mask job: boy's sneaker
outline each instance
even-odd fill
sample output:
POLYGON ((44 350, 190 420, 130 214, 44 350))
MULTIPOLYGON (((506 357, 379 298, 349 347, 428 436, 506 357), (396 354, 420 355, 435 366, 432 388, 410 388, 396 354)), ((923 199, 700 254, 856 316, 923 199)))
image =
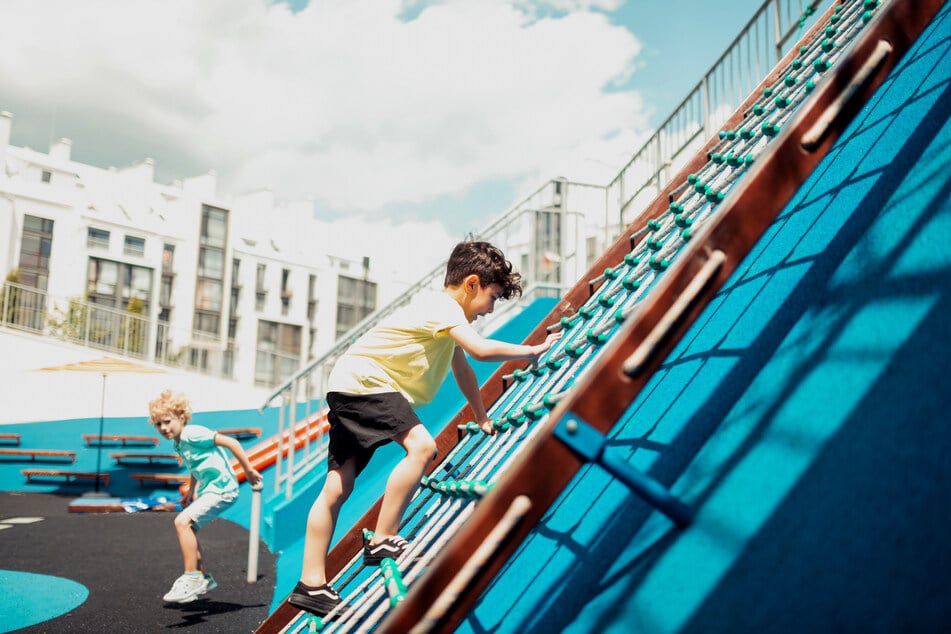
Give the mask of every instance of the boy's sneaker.
MULTIPOLYGON (((209 579, 200 574, 194 575, 182 574, 174 583, 171 589, 162 597, 165 602, 186 603, 193 601, 209 590, 209 579)), ((218 585, 214 583, 214 588, 218 585)))
POLYGON ((341 603, 341 596, 328 584, 316 587, 308 586, 299 581, 288 599, 288 603, 295 607, 306 611, 317 616, 324 616, 341 603))
POLYGON ((364 543, 364 564, 370 566, 379 565, 383 559, 388 558, 396 559, 405 551, 409 544, 406 540, 398 535, 386 538, 378 544, 372 545, 370 541, 373 533, 365 532, 363 537, 364 543))
POLYGON ((202 594, 209 592, 217 588, 218 585, 214 579, 211 574, 205 573, 204 577, 206 584, 205 588, 202 594))

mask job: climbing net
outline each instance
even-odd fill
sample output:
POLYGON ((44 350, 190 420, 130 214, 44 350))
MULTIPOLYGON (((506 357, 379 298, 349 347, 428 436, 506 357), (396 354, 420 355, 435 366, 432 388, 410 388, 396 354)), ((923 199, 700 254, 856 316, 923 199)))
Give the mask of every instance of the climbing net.
POLYGON ((400 532, 411 544, 397 561, 385 560, 379 568, 363 566, 362 552, 357 553, 331 582, 344 601, 322 620, 302 612, 284 631, 372 631, 446 546, 483 497, 541 428, 550 411, 569 393, 581 373, 594 362, 625 321, 629 319, 700 226, 716 215, 719 206, 813 91, 824 73, 832 68, 883 3, 876 0, 846 0, 836 6, 825 24, 799 51, 773 84, 765 88, 747 111, 739 128, 722 130, 702 167, 671 191, 668 212, 649 220, 644 228, 631 237, 631 250, 616 264, 588 283, 593 292, 576 313, 549 327, 549 331, 562 330, 563 336, 534 366, 503 377, 506 388, 489 410, 497 434, 485 435, 473 421, 459 426, 460 439, 422 484, 406 512, 400 532))

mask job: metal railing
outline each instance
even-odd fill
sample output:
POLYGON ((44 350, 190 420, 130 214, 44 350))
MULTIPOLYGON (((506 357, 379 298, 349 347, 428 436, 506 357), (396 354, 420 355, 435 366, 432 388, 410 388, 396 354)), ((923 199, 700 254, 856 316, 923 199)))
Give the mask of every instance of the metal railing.
MULTIPOLYGON (((587 271, 591 263, 656 196, 669 179, 678 160, 687 158, 716 130, 780 60, 789 41, 805 26, 803 17, 833 0, 815 0, 804 5, 801 0, 767 0, 690 93, 607 185, 574 182, 564 178, 549 180, 475 236, 500 246, 522 275, 525 291, 521 301, 510 302, 489 319, 481 320, 477 327, 484 332, 494 328, 501 319, 510 319, 530 300, 541 294, 559 296, 587 271), (541 220, 554 221, 555 232, 547 235, 538 233, 541 220)), ((272 392, 260 409, 268 408, 278 398, 282 399, 281 432, 293 428, 296 421, 293 414, 301 403, 322 402, 331 367, 351 343, 375 324, 412 300, 419 291, 441 289, 445 266, 444 261, 396 299, 361 321, 323 355, 309 364, 272 392)), ((275 475, 275 487, 285 486, 288 499, 292 494, 293 483, 300 477, 292 463, 275 475)), ((309 469, 312 463, 306 459, 297 464, 297 470, 309 469)))
POLYGON ((138 359, 152 359, 149 333, 150 321, 141 315, 74 299, 56 300, 43 291, 7 281, 0 292, 0 325, 32 333, 55 336, 65 341, 138 359))
POLYGON ((621 229, 635 219, 664 187, 687 159, 721 126, 783 56, 790 41, 795 39, 811 14, 817 14, 820 6, 831 4, 832 0, 815 0, 805 3, 800 0, 767 0, 710 69, 607 186, 609 214, 617 218, 613 234, 619 235, 621 229))
POLYGON ((226 351, 236 355, 237 351, 233 341, 208 340, 205 345, 195 339, 192 332, 174 331, 167 322, 155 320, 135 313, 97 304, 80 299, 55 297, 44 291, 8 281, 0 287, 0 326, 36 335, 54 338, 73 344, 139 360, 224 378, 232 378, 223 361, 226 351), (206 354, 210 351, 214 358, 203 366, 192 361, 192 351, 206 354), (175 341, 188 341, 190 344, 176 346, 175 341), (221 349, 224 342, 228 350, 221 349))

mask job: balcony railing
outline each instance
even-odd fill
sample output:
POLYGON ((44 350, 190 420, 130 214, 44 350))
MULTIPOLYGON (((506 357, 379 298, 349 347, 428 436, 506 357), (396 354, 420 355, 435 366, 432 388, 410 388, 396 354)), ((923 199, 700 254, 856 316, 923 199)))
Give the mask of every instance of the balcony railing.
POLYGON ((56 298, 41 290, 6 281, 0 289, 0 326, 34 334, 53 337, 78 345, 166 366, 186 369, 224 378, 231 378, 232 365, 229 361, 238 352, 233 340, 223 341, 217 337, 206 343, 197 342, 187 331, 174 332, 167 322, 151 320, 144 316, 74 298, 56 298), (190 361, 191 343, 197 343, 197 349, 211 353, 210 361, 205 368, 196 367, 190 361))

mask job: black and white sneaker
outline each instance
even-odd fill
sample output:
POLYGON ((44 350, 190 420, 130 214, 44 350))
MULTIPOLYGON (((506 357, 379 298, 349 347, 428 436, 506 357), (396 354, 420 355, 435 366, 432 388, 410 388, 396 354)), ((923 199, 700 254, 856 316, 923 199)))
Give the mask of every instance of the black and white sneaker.
POLYGON ((306 611, 317 616, 324 616, 341 603, 341 596, 328 584, 317 587, 312 587, 298 582, 288 599, 288 603, 295 607, 306 611))
POLYGON ((384 558, 389 558, 396 559, 405 551, 409 544, 405 539, 399 536, 395 536, 389 537, 377 544, 371 544, 372 533, 364 532, 364 564, 370 566, 375 566, 380 564, 384 558))

